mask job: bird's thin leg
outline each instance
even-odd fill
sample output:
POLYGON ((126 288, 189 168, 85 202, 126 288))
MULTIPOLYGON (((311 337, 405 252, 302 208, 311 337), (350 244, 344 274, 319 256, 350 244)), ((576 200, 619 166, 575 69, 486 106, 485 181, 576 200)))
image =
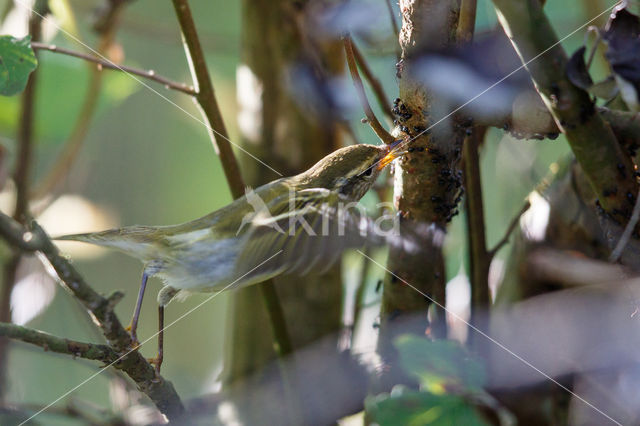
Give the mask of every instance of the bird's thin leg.
POLYGON ((148 278, 147 274, 143 272, 141 284, 133 316, 130 325, 126 328, 130 333, 132 339, 132 343, 134 347, 139 345, 139 342, 137 338, 137 330, 138 322, 142 304, 147 282, 148 278))
POLYGON ((156 373, 159 374, 160 372, 161 365, 163 361, 163 351, 164 329, 164 306, 159 304, 158 311, 158 324, 159 328, 158 335, 158 353, 156 357, 149 360, 149 362, 155 366, 156 373))

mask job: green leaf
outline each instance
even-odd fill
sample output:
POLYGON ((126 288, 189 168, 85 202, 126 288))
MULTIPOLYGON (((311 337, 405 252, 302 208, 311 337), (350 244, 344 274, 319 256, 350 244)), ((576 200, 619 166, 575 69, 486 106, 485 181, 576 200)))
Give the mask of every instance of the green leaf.
POLYGON ((401 390, 396 386, 390 394, 382 394, 366 398, 365 403, 365 410, 371 422, 383 426, 419 426, 423 425, 442 426, 458 425, 475 426, 484 426, 488 424, 474 408, 463 398, 458 396, 445 394, 439 395, 433 393, 401 390))
POLYGON ((12 96, 24 90, 30 73, 37 67, 37 60, 30 46, 30 35, 20 39, 5 35, 0 37, 0 94, 6 96, 12 96))
POLYGON ((405 335, 398 338, 395 343, 400 355, 400 363, 406 372, 417 377, 422 387, 436 393, 443 393, 448 390, 463 391, 473 391, 480 390, 486 381, 486 374, 480 361, 474 358, 457 342, 444 340, 433 341, 411 335, 405 335))

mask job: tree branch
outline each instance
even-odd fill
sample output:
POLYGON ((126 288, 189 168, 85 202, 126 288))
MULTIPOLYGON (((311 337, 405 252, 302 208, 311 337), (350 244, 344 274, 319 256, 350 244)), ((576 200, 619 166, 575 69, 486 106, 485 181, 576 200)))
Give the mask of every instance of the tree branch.
POLYGON ((241 175, 238 164, 230 144, 227 130, 216 99, 213 85, 211 81, 208 68, 188 2, 188 0, 172 0, 177 18, 181 29, 186 52, 197 92, 196 99, 202 109, 204 117, 208 123, 210 134, 220 158, 226 178, 234 198, 238 198, 244 195, 245 184, 241 175))
POLYGON ((463 44, 471 42, 474 33, 476 16, 477 0, 462 0, 460 6, 460 12, 458 20, 457 35, 456 37, 459 44, 463 44))
POLYGON ((44 50, 78 58, 98 65, 98 69, 107 69, 120 71, 154 81, 164 86, 168 89, 175 90, 191 96, 196 96, 197 92, 194 88, 184 83, 173 81, 156 73, 154 70, 145 70, 129 66, 116 64, 111 61, 105 60, 91 54, 87 54, 56 46, 51 44, 36 42, 32 42, 31 47, 35 50, 44 50))
POLYGON ((385 93, 382 85, 372 72, 360 50, 355 43, 351 39, 351 45, 355 61, 369 83, 377 99, 379 106, 384 114, 389 119, 389 124, 393 123, 394 118, 391 110, 390 103, 385 93))
POLYGON ((526 201, 516 216, 513 217, 508 227, 500 241, 488 252, 491 260, 495 255, 502 247, 508 243, 510 236, 516 227, 519 223, 520 218, 531 206, 529 201, 526 201))
MULTIPOLYGON (((33 134, 36 87, 38 75, 38 70, 34 70, 29 77, 21 101, 21 108, 18 126, 17 139, 17 157, 13 177, 16 189, 16 200, 14 209, 13 218, 25 224, 29 213, 29 193, 30 189, 33 147, 33 134)), ((2 290, 0 294, 0 322, 11 322, 11 308, 10 301, 16 279, 17 270, 22 256, 19 251, 14 250, 9 259, 4 263, 2 290)), ((38 0, 30 14, 28 26, 31 37, 36 41, 41 38, 42 26, 42 16, 46 13, 47 7, 46 1, 38 0)), ((6 380, 8 348, 8 340, 0 338, 0 402, 4 399, 5 392, 7 388, 5 384, 6 380)))
POLYGON ((347 62, 359 100, 367 118, 369 124, 380 140, 387 144, 393 143, 396 139, 387 131, 382 127, 372 110, 368 101, 364 87, 357 68, 352 41, 348 35, 344 35, 343 40, 347 62))
POLYGON ((472 134, 466 137, 463 146, 465 198, 466 215, 469 245, 468 249, 469 253, 471 294, 471 322, 477 326, 477 320, 481 317, 477 314, 487 312, 490 305, 490 298, 488 276, 491 259, 486 247, 486 239, 483 200, 478 149, 486 133, 486 128, 479 127, 474 129, 472 134))
POLYGON ((69 355, 86 359, 101 361, 106 364, 110 364, 118 359, 118 353, 106 345, 96 344, 76 341, 55 336, 38 330, 9 323, 0 323, 0 336, 10 338, 41 347, 46 351, 69 355))
POLYGON ((558 43, 558 39, 538 0, 515 1, 511 0, 494 0, 500 22, 530 74, 538 91, 561 131, 565 134, 573 152, 589 181, 603 209, 616 223, 625 224, 631 215, 632 205, 628 202, 627 193, 634 197, 638 192, 638 184, 633 176, 634 169, 630 158, 623 153, 614 134, 595 108, 588 94, 571 83, 566 75, 567 55, 558 43))
MULTIPOLYGON (((196 100, 202 109, 205 118, 209 124, 210 135, 217 149, 229 187, 234 198, 238 198, 244 195, 245 185, 236 159, 230 144, 227 131, 216 99, 213 85, 211 81, 205 57, 201 47, 198 35, 188 2, 188 0, 172 0, 177 18, 182 32, 185 49, 197 90, 196 100)), ((293 346, 287 329, 282 307, 278 298, 272 279, 259 284, 269 313, 274 335, 276 351, 281 358, 290 353, 293 346)))
POLYGON ((81 302, 88 311, 106 338, 109 345, 114 352, 118 354, 117 361, 112 364, 115 368, 122 370, 137 384, 139 389, 149 397, 163 414, 171 420, 179 418, 184 412, 184 407, 172 384, 156 373, 154 368, 136 349, 132 349, 132 342, 129 333, 124 329, 114 311, 114 306, 123 294, 118 292, 108 298, 102 296, 86 283, 82 277, 66 258, 62 257, 42 228, 33 220, 29 231, 6 215, 0 212, 0 234, 8 243, 25 252, 39 252, 43 254, 57 274, 59 279, 75 298, 81 302))

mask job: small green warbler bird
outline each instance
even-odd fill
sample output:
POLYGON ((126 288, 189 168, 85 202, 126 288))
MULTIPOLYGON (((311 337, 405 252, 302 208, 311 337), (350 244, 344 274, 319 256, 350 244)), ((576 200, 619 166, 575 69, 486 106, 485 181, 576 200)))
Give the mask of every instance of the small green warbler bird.
POLYGON ((298 175, 279 179, 255 189, 224 207, 198 219, 183 224, 168 226, 132 226, 93 233, 62 236, 57 240, 74 240, 118 249, 144 262, 142 281, 130 329, 135 347, 138 343, 136 332, 140 310, 148 278, 155 275, 165 283, 158 295, 160 330, 158 355, 153 361, 159 371, 162 360, 162 336, 164 307, 178 294, 218 291, 255 284, 284 273, 306 273, 320 262, 327 267, 334 263, 343 248, 362 246, 364 242, 362 219, 338 212, 340 203, 356 202, 371 188, 382 169, 396 158, 404 154, 395 148, 397 144, 378 146, 361 144, 342 148, 326 156, 308 170, 298 175))

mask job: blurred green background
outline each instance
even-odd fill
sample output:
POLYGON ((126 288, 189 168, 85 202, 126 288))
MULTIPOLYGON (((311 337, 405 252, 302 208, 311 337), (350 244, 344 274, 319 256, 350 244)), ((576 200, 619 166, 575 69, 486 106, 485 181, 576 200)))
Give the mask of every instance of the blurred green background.
MULTIPOLYGON (((101 97, 101 104, 80 155, 64 185, 64 194, 78 194, 117 216, 118 224, 171 224, 190 220, 227 204, 231 199, 220 165, 194 103, 186 96, 145 80, 152 90, 123 74, 105 70, 105 88, 101 97)), ((482 153, 482 172, 489 246, 498 241, 525 198, 547 172, 549 165, 569 151, 563 136, 554 141, 519 141, 493 128, 482 153)), ((215 390, 217 376, 221 369, 228 294, 221 294, 166 330, 163 375, 170 379, 184 399, 215 390)), ((77 59, 42 51, 40 59, 37 101, 35 181, 46 173, 70 131, 80 107, 88 78, 87 64, 77 59)), ((123 46, 125 64, 155 71, 170 78, 191 83, 171 2, 155 0, 136 0, 126 9, 115 40, 123 46)), ((239 140, 236 124, 235 71, 240 59, 241 1, 194 0, 190 1, 207 55, 219 101, 233 141, 239 140)), ((96 364, 51 354, 26 345, 13 344, 10 361, 10 400, 47 404, 97 372, 96 364)), ((106 294, 122 288, 127 295, 116 309, 125 323, 132 313, 142 268, 136 260, 107 250, 99 258, 74 262, 93 287, 106 294)), ((28 325, 48 332, 81 340, 97 340, 78 304, 58 287, 54 301, 28 325)), ((561 38, 594 15, 577 4, 569 9, 563 0, 549 0, 546 8, 561 38)), ((462 214, 454 219, 446 245, 448 277, 454 278, 465 263, 465 222, 462 214)), ((13 155, 20 96, 0 99, 0 141, 13 155)), ((397 94, 393 53, 364 49, 372 67, 384 85, 390 100, 397 94)), ((82 41, 95 47, 96 37, 90 28, 94 9, 102 3, 97 0, 70 1, 82 41)), ((101 374, 71 394, 109 407, 108 374, 101 374)), ((157 330, 155 293, 160 287, 153 280, 143 306, 139 335, 142 341, 157 330)), ((169 306, 165 323, 171 323, 210 296, 199 295, 169 306)), ((478 1, 478 31, 495 27, 497 18, 489 0, 478 1)), ((361 112, 353 111, 352 124, 361 142, 378 143, 367 126, 360 123, 361 112)), ((83 46, 57 32, 52 42, 79 51, 83 46)), ((583 30, 563 43, 570 53, 583 42, 583 30)), ((368 300, 377 298, 373 288, 382 271, 371 270, 368 300)), ((141 349, 149 358, 155 354, 155 338, 141 349)), ((350 256, 344 267, 355 268, 361 260, 350 256)), ((0 1, 1 11, 9 0, 0 1)), ((497 259, 506 257, 506 248, 497 259)))

